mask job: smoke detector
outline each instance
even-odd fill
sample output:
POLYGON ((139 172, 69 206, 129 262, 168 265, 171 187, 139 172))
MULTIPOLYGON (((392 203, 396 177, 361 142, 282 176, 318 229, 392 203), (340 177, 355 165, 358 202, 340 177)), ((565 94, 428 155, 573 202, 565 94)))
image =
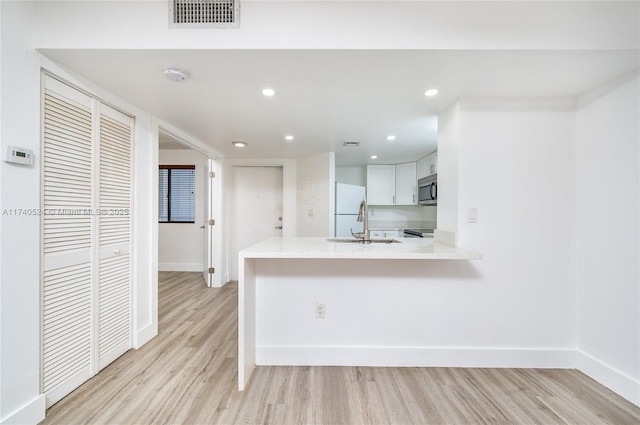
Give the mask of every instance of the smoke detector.
POLYGON ((187 75, 185 72, 175 68, 165 68, 164 73, 165 77, 172 81, 178 82, 182 82, 186 80, 187 79, 187 75))

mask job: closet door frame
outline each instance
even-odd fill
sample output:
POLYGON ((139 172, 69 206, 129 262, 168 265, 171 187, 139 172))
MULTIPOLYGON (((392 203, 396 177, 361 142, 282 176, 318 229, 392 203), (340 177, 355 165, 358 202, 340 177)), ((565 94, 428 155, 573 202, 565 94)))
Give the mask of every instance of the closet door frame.
POLYGON ((133 278, 133 227, 134 183, 133 164, 135 119, 112 105, 50 73, 43 69, 41 73, 41 156, 40 235, 40 302, 41 306, 40 333, 41 337, 40 352, 41 365, 40 370, 40 383, 42 393, 46 395, 46 407, 48 408, 86 381, 96 375, 99 371, 133 346, 135 298, 133 278), (45 255, 45 170, 45 98, 48 90, 60 96, 82 103, 90 102, 91 108, 91 209, 90 214, 91 244, 88 252, 71 254, 83 259, 88 256, 91 277, 90 294, 90 357, 87 368, 57 384, 45 393, 45 331, 44 327, 45 313, 45 273, 49 270, 55 270, 63 267, 67 261, 60 256, 45 255), (99 343, 99 284, 100 262, 100 236, 98 208, 100 208, 99 188, 100 178, 100 122, 102 109, 107 109, 130 119, 129 168, 129 211, 128 228, 129 238, 126 250, 128 257, 128 333, 127 342, 123 348, 124 352, 100 362, 99 343))

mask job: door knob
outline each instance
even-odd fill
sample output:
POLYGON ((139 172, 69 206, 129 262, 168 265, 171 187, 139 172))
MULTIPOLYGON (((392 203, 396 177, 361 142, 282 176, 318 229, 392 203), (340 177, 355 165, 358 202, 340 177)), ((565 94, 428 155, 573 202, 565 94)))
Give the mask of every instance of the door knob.
POLYGON ((205 225, 201 225, 200 227, 201 229, 205 229, 205 225))
POLYGON ((278 226, 275 226, 275 229, 281 229, 279 230, 283 229, 283 226, 282 225, 278 226))

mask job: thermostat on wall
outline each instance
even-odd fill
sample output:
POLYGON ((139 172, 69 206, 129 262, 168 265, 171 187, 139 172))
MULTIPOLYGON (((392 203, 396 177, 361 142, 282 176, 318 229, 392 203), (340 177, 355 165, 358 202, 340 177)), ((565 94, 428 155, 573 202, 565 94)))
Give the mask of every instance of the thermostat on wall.
POLYGON ((2 158, 5 162, 26 165, 32 165, 33 161, 33 151, 29 149, 14 146, 4 145, 2 152, 2 158))

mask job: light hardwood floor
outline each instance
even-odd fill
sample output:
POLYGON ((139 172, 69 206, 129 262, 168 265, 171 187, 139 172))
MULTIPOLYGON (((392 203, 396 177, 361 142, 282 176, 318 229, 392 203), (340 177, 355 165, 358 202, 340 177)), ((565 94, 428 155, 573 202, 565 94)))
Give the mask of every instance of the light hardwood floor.
POLYGON ((206 289, 199 273, 161 272, 159 280, 159 335, 137 351, 131 350, 68 396, 49 409, 44 424, 405 424, 635 424, 640 424, 640 409, 576 370, 420 368, 314 367, 258 367, 246 391, 236 392, 237 363, 237 284, 228 284, 220 289, 206 289))

